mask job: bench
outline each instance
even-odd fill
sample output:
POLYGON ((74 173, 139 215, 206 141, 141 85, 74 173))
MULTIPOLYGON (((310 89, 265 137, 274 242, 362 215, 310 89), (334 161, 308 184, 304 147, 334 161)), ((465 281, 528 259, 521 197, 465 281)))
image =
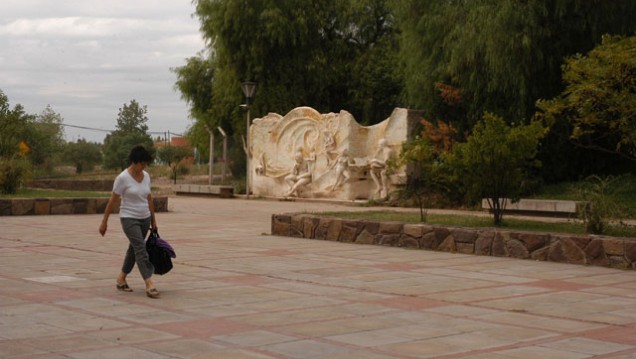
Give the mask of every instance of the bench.
MULTIPOLYGON (((556 216, 561 216, 570 217, 575 215, 577 211, 577 201, 557 200, 520 199, 518 202, 512 203, 510 199, 503 199, 506 201, 504 213, 512 213, 533 215, 556 216)), ((489 204, 487 199, 482 199, 482 208, 490 210, 489 204)))
POLYGON ((185 184, 177 184, 172 187, 174 192, 178 195, 202 195, 217 196, 223 198, 229 198, 233 197, 233 193, 234 189, 233 186, 219 185, 207 185, 185 184))

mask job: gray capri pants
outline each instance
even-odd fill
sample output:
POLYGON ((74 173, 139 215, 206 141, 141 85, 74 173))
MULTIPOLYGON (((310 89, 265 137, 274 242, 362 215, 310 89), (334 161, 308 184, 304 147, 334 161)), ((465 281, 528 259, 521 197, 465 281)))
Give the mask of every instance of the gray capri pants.
POLYGON ((150 261, 145 245, 145 238, 149 230, 151 222, 151 218, 149 217, 144 219, 128 218, 120 218, 121 223, 123 230, 129 241, 129 246, 123 263, 122 270, 124 273, 129 274, 136 263, 143 279, 145 280, 151 277, 154 272, 154 267, 150 261))

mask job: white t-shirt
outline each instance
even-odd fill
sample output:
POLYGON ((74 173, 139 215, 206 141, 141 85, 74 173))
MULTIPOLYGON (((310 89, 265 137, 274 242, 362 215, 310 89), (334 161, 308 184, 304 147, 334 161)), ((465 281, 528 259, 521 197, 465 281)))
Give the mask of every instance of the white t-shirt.
POLYGON ((151 193, 150 178, 149 174, 143 170, 143 178, 141 182, 137 182, 126 169, 119 174, 114 181, 113 192, 121 197, 120 211, 119 214, 120 218, 127 218, 144 219, 150 217, 150 211, 148 203, 148 197, 151 193))

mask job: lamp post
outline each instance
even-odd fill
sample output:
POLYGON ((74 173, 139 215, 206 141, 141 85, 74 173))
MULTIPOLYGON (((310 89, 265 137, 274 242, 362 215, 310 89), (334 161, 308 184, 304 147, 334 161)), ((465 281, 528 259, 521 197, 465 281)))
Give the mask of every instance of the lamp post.
POLYGON ((250 105, 256 89, 256 82, 242 82, 241 87, 242 91, 246 98, 246 103, 244 107, 247 109, 246 122, 245 146, 246 158, 246 198, 249 199, 250 191, 250 153, 249 140, 250 118, 250 105))

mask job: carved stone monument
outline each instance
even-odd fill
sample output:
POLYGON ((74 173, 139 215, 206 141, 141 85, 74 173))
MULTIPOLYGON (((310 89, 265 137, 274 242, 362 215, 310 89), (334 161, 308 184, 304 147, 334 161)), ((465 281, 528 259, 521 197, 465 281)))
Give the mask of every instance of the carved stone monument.
POLYGON ((419 113, 397 107, 387 120, 372 126, 360 126, 351 114, 345 111, 338 113, 321 114, 309 107, 298 107, 284 116, 272 113, 253 121, 249 132, 250 146, 248 152, 250 156, 251 190, 255 196, 272 197, 329 198, 346 200, 386 198, 396 187, 406 182, 406 173, 404 168, 389 170, 387 161, 395 160, 399 154, 403 143, 410 138, 413 126, 420 120, 419 113))

